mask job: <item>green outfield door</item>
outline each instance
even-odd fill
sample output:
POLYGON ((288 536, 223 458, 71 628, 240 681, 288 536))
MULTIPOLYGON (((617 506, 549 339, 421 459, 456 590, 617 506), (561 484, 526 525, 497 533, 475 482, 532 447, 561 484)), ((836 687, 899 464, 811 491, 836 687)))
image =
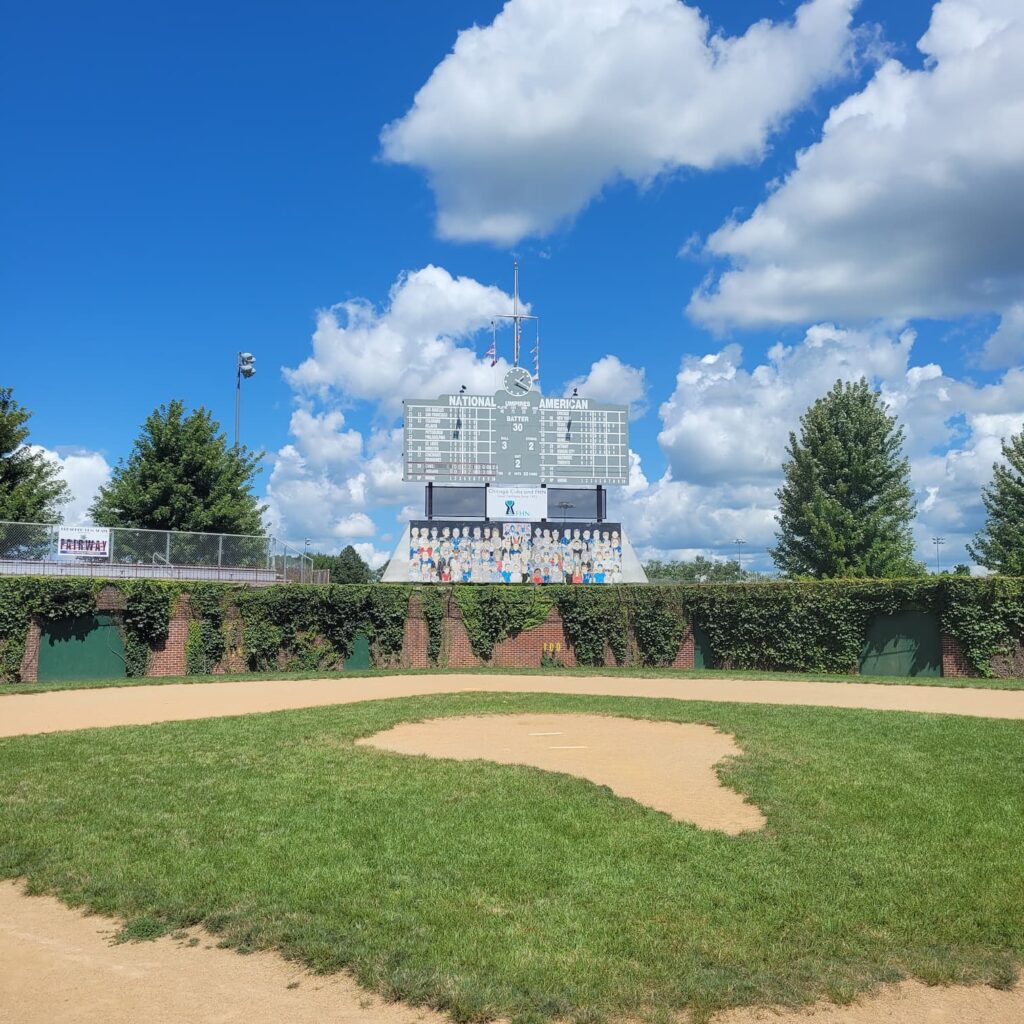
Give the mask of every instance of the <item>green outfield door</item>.
POLYGON ((709 639, 706 634, 697 623, 693 623, 692 628, 694 643, 694 667, 700 669, 709 669, 715 667, 715 660, 709 639))
POLYGON ((125 677, 125 653, 120 633, 110 615, 96 614, 44 623, 41 632, 37 677, 39 682, 121 678, 125 677))
POLYGON ((371 660, 371 652, 367 633, 359 632, 354 638, 351 655, 344 662, 344 669, 349 670, 362 670, 370 668, 371 660))
POLYGON ((876 675, 937 677, 942 675, 941 647, 938 622, 935 616, 922 611, 904 611, 895 614, 878 616, 871 625, 860 659, 859 670, 861 675, 876 675))

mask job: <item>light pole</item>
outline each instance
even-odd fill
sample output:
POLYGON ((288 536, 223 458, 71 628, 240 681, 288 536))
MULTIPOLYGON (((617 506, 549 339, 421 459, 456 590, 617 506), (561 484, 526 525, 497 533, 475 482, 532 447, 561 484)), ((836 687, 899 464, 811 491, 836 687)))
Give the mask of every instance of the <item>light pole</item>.
POLYGON ((248 352, 237 352, 236 371, 235 429, 234 446, 238 449, 240 438, 240 408, 241 382, 242 378, 249 379, 255 375, 255 358, 253 354, 248 352))
POLYGON ((737 548, 737 561, 741 576, 742 574, 742 546, 747 544, 747 540, 736 538, 734 542, 737 548))
POLYGON ((937 536, 932 538, 932 540, 935 546, 936 556, 936 574, 941 573, 940 562, 940 547, 946 542, 944 537, 937 536))

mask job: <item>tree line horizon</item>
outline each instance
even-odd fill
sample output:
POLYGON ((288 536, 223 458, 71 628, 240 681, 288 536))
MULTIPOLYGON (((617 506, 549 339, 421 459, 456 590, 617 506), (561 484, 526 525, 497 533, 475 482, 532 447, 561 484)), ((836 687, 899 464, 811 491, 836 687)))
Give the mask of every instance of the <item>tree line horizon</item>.
MULTIPOLYGON (((909 460, 904 454, 905 429, 865 378, 837 382, 799 417, 799 433, 791 431, 783 460, 775 546, 767 550, 781 573, 790 578, 893 578, 925 575, 927 566, 915 559, 911 527, 917 513, 911 485, 909 460)), ((210 412, 202 406, 187 413, 183 402, 176 399, 156 408, 145 420, 126 460, 120 459, 88 510, 99 526, 265 535, 264 512, 268 510, 252 492, 265 452, 231 444, 210 412)), ((30 412, 14 400, 12 387, 0 387, 0 520, 19 522, 61 522, 61 507, 72 499, 58 466, 28 444, 30 412)), ((1005 463, 993 463, 991 480, 981 491, 987 521, 966 548, 976 563, 998 574, 1024 576, 1024 423, 1020 431, 1001 442, 1005 463)), ((663 579, 730 581, 757 578, 735 562, 718 563, 701 556, 690 561, 648 561, 648 574, 663 579)), ((313 554, 316 567, 331 569, 332 582, 370 582, 375 575, 350 544, 339 555, 313 554)))

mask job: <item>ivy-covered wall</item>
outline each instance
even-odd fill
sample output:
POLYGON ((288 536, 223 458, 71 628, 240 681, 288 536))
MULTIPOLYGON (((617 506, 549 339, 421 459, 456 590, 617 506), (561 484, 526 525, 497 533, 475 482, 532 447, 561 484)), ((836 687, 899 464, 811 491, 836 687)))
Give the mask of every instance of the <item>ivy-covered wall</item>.
POLYGON ((188 616, 183 662, 190 674, 235 670, 330 670, 342 667, 360 633, 368 637, 374 665, 422 664, 463 665, 452 637, 463 637, 475 660, 486 663, 501 652, 505 664, 520 651, 535 664, 542 660, 538 649, 513 638, 543 635, 565 639, 543 647, 548 664, 676 665, 695 625, 706 638, 716 666, 731 668, 847 672, 855 669, 872 620, 879 615, 915 608, 935 615, 944 635, 954 640, 971 672, 987 676, 1012 663, 1024 637, 1024 579, 946 576, 898 581, 779 582, 758 584, 581 587, 358 585, 287 585, 253 588, 226 584, 18 577, 0 579, 0 680, 19 680, 29 625, 87 614, 97 609, 102 590, 106 608, 113 589, 125 643, 127 675, 145 675, 154 652, 167 642, 172 614, 188 616))

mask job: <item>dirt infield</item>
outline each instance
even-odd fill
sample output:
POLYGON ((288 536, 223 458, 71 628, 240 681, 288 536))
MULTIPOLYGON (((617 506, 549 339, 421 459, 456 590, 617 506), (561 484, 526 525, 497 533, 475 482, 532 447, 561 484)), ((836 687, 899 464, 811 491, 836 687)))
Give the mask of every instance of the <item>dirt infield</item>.
MULTIPOLYGON (((110 940, 117 924, 106 918, 85 916, 48 897, 25 897, 15 883, 0 883, 0 1020, 25 1024, 139 1024, 283 1024, 447 1024, 448 1018, 434 1012, 386 1002, 360 988, 348 975, 314 976, 268 952, 245 956, 217 947, 215 939, 198 929, 183 937, 114 945, 110 940)), ((982 987, 927 987, 913 981, 884 987, 849 1007, 821 1006, 811 1013, 777 1013, 773 1011, 735 1011, 715 1016, 714 1024, 1007 1024, 1024 1021, 1024 988, 1008 992, 982 987)))
POLYGON ((351 703, 366 700, 461 692, 511 692, 653 697, 687 700, 914 711, 1024 720, 1024 692, 913 686, 770 680, 639 678, 616 676, 479 675, 443 674, 365 678, 279 681, 265 680, 74 690, 0 697, 0 737, 122 725, 136 725, 351 703))
POLYGON ((461 760, 485 759, 503 764, 525 765, 584 778, 611 789, 618 796, 628 797, 680 820, 731 834, 762 828, 766 822, 760 810, 720 783, 713 767, 725 758, 742 754, 732 737, 706 725, 648 721, 587 714, 524 714, 452 717, 417 723, 403 723, 391 729, 356 741, 358 745, 369 745, 395 753, 461 760))

